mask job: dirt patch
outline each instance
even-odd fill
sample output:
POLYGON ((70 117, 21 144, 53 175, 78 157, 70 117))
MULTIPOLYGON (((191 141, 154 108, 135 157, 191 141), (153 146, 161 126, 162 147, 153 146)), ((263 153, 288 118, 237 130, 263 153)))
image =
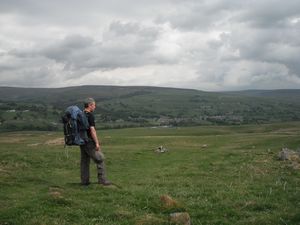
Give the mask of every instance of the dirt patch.
POLYGON ((0 137, 0 142, 4 144, 9 144, 14 143, 12 144, 19 143, 23 142, 27 139, 19 137, 15 137, 9 136, 11 137, 0 137))
POLYGON ((64 138, 55 138, 57 139, 52 139, 45 142, 46 145, 64 145, 64 138))
POLYGON ((36 146, 41 145, 41 143, 33 143, 32 144, 28 144, 26 145, 30 147, 33 146, 33 147, 36 146))
POLYGON ((132 212, 122 209, 118 209, 120 210, 115 211, 115 216, 120 219, 124 219, 133 218, 133 216, 134 216, 132 212))
POLYGON ((137 220, 136 225, 148 225, 159 224, 163 224, 161 223, 165 224, 167 221, 164 220, 155 216, 155 215, 148 214, 146 215, 141 218, 137 220))
POLYGON ((62 194, 63 190, 61 188, 55 187, 50 187, 49 190, 49 195, 54 199, 63 199, 63 192, 62 194))
POLYGON ((1 175, 6 174, 10 174, 10 171, 8 169, 4 168, 1 168, 0 166, 0 174, 3 174, 1 175))
POLYGON ((299 129, 297 128, 281 128, 283 129, 279 129, 275 131, 271 132, 271 133, 275 134, 279 134, 292 135, 297 135, 299 133, 299 129))

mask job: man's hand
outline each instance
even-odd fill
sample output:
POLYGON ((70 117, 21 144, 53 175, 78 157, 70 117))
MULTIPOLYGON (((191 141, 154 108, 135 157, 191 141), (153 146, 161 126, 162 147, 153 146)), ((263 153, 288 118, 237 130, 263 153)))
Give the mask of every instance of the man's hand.
POLYGON ((100 146, 99 144, 96 144, 95 150, 97 151, 101 151, 100 146))

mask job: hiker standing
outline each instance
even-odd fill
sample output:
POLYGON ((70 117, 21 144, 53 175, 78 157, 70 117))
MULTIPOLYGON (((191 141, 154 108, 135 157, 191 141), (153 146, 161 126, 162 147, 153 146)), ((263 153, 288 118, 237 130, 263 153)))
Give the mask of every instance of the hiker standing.
POLYGON ((111 184, 111 182, 107 180, 106 175, 104 159, 104 156, 102 152, 99 140, 97 136, 95 125, 95 118, 93 113, 96 108, 96 104, 94 98, 87 98, 84 102, 84 112, 86 116, 89 123, 89 128, 87 132, 88 140, 85 144, 80 146, 81 152, 81 185, 89 185, 90 183, 89 178, 90 174, 90 170, 89 166, 91 157, 97 166, 98 179, 98 183, 106 186, 111 184))

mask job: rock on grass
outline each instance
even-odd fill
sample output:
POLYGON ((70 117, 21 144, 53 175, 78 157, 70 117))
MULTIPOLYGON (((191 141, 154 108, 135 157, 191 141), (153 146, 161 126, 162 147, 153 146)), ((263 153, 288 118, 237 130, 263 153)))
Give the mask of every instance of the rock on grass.
POLYGON ((160 195, 161 204, 162 202, 162 207, 166 209, 176 208, 180 208, 181 207, 179 203, 168 195, 162 195, 161 197, 160 195))
POLYGON ((186 212, 177 212, 179 213, 174 213, 170 214, 170 222, 171 224, 182 225, 191 225, 190 215, 186 212))

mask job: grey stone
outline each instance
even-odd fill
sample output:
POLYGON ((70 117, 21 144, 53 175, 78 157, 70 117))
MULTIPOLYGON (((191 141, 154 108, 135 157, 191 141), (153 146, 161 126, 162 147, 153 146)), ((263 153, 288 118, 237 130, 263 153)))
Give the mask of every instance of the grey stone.
POLYGON ((178 212, 170 214, 170 222, 171 224, 182 225, 191 225, 191 221, 190 216, 187 212, 178 212))

